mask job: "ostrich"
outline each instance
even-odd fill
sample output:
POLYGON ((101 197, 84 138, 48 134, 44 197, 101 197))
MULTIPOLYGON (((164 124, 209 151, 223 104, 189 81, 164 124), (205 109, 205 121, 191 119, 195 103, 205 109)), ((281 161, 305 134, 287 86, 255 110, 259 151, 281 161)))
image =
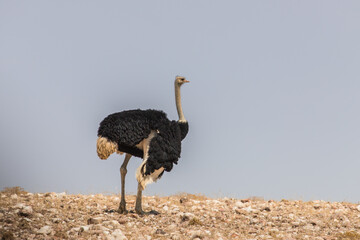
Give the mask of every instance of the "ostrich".
POLYGON ((177 162, 181 152, 181 142, 186 136, 188 132, 188 123, 184 116, 181 104, 180 87, 185 83, 190 82, 183 77, 177 76, 175 80, 175 98, 179 121, 170 121, 163 111, 153 110, 130 110, 114 113, 108 116, 101 122, 98 130, 97 149, 97 153, 100 159, 105 160, 114 152, 121 154, 126 153, 124 161, 120 168, 121 182, 121 199, 118 212, 122 214, 126 214, 125 187, 125 177, 127 173, 127 164, 132 156, 143 158, 141 165, 136 169, 136 178, 138 182, 138 187, 135 206, 136 213, 141 214, 158 214, 158 212, 152 210, 148 212, 144 212, 142 208, 142 191, 145 189, 146 185, 156 181, 163 175, 164 171, 170 171, 177 162))

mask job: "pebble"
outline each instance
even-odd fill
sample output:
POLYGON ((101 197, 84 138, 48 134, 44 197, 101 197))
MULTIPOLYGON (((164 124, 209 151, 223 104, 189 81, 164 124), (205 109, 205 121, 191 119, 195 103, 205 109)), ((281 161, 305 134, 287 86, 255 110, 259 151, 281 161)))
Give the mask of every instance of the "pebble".
POLYGON ((43 218, 44 217, 43 214, 39 213, 35 213, 34 216, 37 218, 43 218))
POLYGON ((66 193, 64 192, 60 192, 62 193, 58 193, 55 195, 59 198, 66 196, 66 193))
POLYGON ((179 214, 182 221, 187 221, 195 217, 195 215, 191 213, 185 212, 187 213, 181 213, 179 214))
POLYGON ((112 237, 110 238, 108 239, 117 240, 127 240, 127 238, 120 229, 117 229, 113 231, 110 236, 112 237))
POLYGON ((119 221, 113 220, 111 221, 110 222, 111 225, 116 227, 120 226, 120 225, 119 221))
POLYGON ((24 203, 19 203, 15 205, 14 208, 22 209, 23 208, 26 206, 24 203))
POLYGON ((104 218, 100 217, 95 217, 97 218, 89 218, 87 221, 88 224, 98 224, 102 222, 104 218))
POLYGON ((238 208, 244 208, 246 206, 243 202, 239 201, 236 201, 235 206, 238 208))
POLYGON ((74 227, 76 228, 72 228, 69 232, 79 232, 80 231, 80 227, 74 227))
POLYGON ((57 214, 59 211, 58 210, 54 208, 51 208, 47 210, 51 213, 57 214))
POLYGON ((59 218, 53 218, 52 221, 54 223, 60 223, 62 220, 59 218))
POLYGON ((300 225, 300 223, 298 222, 292 222, 291 225, 295 227, 299 227, 300 225))
POLYGON ((79 232, 88 232, 90 230, 91 226, 92 225, 84 225, 86 226, 81 226, 79 230, 81 231, 79 232))
POLYGON ((154 234, 157 234, 162 235, 167 233, 163 230, 159 228, 155 230, 154 234))
POLYGON ((38 233, 43 234, 47 234, 51 233, 52 229, 52 227, 50 226, 44 226, 40 228, 37 232, 38 233))
POLYGON ((196 231, 190 231, 189 234, 191 237, 191 239, 195 239, 197 238, 201 239, 205 236, 204 235, 200 230, 196 231))
POLYGON ((166 229, 169 231, 167 232, 172 232, 176 230, 177 226, 177 225, 173 223, 174 224, 170 224, 166 229))
POLYGON ((171 235, 171 239, 174 240, 181 240, 182 239, 182 235, 177 233, 175 233, 171 235))
POLYGON ((258 212, 258 210, 256 209, 254 209, 250 206, 247 207, 242 209, 249 213, 258 212))
POLYGON ((32 214, 33 212, 33 210, 31 206, 26 206, 22 208, 21 212, 27 214, 32 214))
POLYGON ((18 198, 17 194, 13 194, 9 197, 12 199, 18 199, 18 198))
POLYGON ((177 207, 174 207, 172 210, 172 212, 176 213, 174 212, 179 212, 181 210, 177 207))
POLYGON ((127 222, 126 225, 128 228, 132 228, 134 225, 134 223, 132 222, 127 222))

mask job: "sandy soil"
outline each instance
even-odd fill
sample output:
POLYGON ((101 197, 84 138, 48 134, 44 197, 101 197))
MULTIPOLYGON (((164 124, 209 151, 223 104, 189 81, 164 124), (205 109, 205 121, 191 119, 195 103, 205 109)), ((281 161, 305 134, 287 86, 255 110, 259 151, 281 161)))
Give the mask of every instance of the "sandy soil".
MULTIPOLYGON (((346 202, 336 202, 314 201, 309 202, 284 200, 280 201, 267 201, 260 199, 234 199, 230 198, 212 199, 202 196, 187 194, 165 197, 147 196, 143 198, 143 210, 157 210, 161 215, 141 216, 131 212, 125 215, 112 211, 117 209, 120 200, 118 195, 69 195, 65 193, 28 193, 19 188, 10 188, 0 193, 0 239, 7 239, 152 239, 282 239, 286 240, 297 239, 353 240, 360 239, 360 205, 346 202)), ((129 195, 127 199, 127 209, 134 210, 135 196, 129 195)))

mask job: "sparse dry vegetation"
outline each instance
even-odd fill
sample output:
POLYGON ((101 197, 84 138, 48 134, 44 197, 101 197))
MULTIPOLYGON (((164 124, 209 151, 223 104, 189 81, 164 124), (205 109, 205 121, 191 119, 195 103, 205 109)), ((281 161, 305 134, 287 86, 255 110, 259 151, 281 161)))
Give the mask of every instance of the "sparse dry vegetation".
POLYGON ((19 195, 28 193, 24 190, 24 189, 18 186, 14 186, 16 187, 6 187, 0 192, 3 194, 10 195, 15 194, 19 195))
POLYGON ((337 239, 340 240, 360 240, 360 233, 359 233, 353 231, 349 232, 341 233, 337 234, 337 239))
MULTIPOLYGON (((160 215, 140 216, 131 212, 126 215, 121 215, 116 212, 120 199, 118 195, 71 195, 64 193, 29 193, 18 187, 5 189, 0 194, 0 239, 166 239, 272 239, 295 240, 301 239, 318 240, 360 240, 360 205, 349 203, 314 201, 309 202, 284 200, 280 201, 267 201, 261 198, 239 199, 226 198, 216 199, 211 199, 201 195, 183 194, 166 197, 144 197, 143 202, 145 210, 153 209, 160 212, 160 215)), ((134 210, 135 196, 127 196, 128 210, 134 210)))

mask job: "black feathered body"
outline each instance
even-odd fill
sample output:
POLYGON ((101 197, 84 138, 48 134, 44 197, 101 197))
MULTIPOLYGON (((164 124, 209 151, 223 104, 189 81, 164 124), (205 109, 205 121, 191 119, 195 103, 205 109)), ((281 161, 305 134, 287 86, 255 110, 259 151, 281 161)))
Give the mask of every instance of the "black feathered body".
POLYGON ((165 171, 170 171, 172 168, 174 163, 177 164, 181 151, 181 140, 184 139, 188 131, 188 122, 183 123, 169 120, 164 112, 156 110, 141 110, 132 110, 115 113, 108 116, 101 122, 98 131, 98 137, 104 137, 110 141, 116 143, 119 151, 128 153, 134 156, 142 158, 144 155, 143 150, 137 147, 136 145, 149 136, 152 130, 157 133, 151 140, 148 154, 148 158, 146 162, 144 174, 149 175, 154 172, 154 171, 163 167, 165 171))

